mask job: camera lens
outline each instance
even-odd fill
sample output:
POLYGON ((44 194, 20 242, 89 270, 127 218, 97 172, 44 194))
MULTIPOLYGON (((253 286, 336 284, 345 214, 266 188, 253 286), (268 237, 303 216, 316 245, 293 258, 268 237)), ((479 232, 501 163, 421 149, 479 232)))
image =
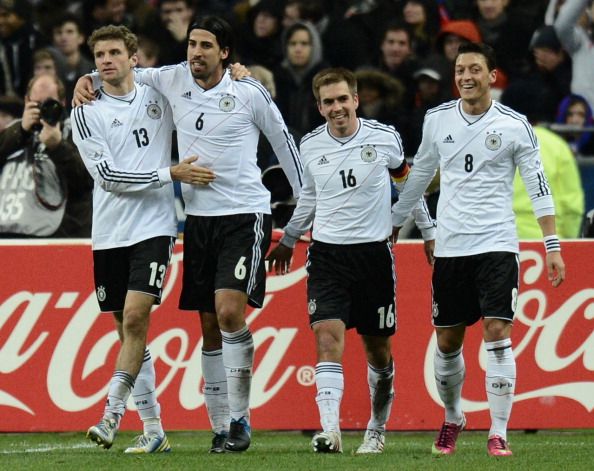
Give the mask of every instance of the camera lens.
POLYGON ((39 111, 40 109, 40 117, 49 125, 53 126, 62 120, 64 109, 60 103, 56 100, 49 98, 40 104, 39 111))

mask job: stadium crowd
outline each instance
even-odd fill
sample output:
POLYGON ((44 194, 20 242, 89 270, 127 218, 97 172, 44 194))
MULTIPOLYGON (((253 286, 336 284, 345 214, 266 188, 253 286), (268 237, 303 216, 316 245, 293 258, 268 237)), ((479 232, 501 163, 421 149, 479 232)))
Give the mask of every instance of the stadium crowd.
MULTIPOLYGON (((360 102, 359 115, 395 126, 403 139, 405 155, 412 158, 421 140, 423 118, 427 110, 458 96, 453 80, 453 61, 460 42, 481 41, 493 46, 497 54, 498 72, 494 92, 496 99, 527 116, 537 130, 547 174, 555 197, 560 237, 578 237, 583 229, 584 193, 575 156, 594 156, 594 91, 593 2, 588 0, 160 0, 0 0, 0 138, 15 120, 25 120, 28 82, 37 74, 55 74, 64 86, 63 117, 69 114, 75 80, 95 67, 85 40, 93 30, 105 24, 124 25, 139 36, 139 67, 151 67, 179 63, 186 59, 186 31, 195 15, 215 14, 225 17, 233 25, 237 38, 235 60, 245 64, 270 91, 296 141, 322 122, 311 89, 311 78, 324 67, 346 67, 356 72, 360 102)), ((9 154, 0 147, 0 215, 15 212, 5 165, 9 154)), ((264 171, 279 163, 264 139, 259 150, 259 166, 264 171)), ((529 199, 519 193, 514 208, 517 214, 530 210, 529 199)), ((532 238, 530 227, 526 231, 518 220, 520 237, 532 238)), ((85 231, 65 236, 89 236, 90 227, 85 231)), ((15 231, 6 229, 0 220, 0 234, 15 231)), ((27 131, 21 137, 25 139, 34 132, 27 131)), ((59 178, 66 178, 58 168, 59 178)), ((61 230, 52 235, 64 236, 61 230)))

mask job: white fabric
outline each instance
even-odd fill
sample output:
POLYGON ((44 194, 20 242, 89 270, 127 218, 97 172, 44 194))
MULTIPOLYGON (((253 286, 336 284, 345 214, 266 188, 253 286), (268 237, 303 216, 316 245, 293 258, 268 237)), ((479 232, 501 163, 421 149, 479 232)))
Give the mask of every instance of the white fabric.
MULTIPOLYGON (((313 221, 313 239, 334 244, 352 244, 383 241, 393 232, 390 219, 391 195, 389 169, 396 169, 403 163, 404 159, 400 137, 392 126, 360 118, 358 131, 346 142, 339 141, 330 134, 327 125, 321 125, 302 139, 300 149, 304 165, 304 183, 301 196, 291 219, 285 228, 285 233, 291 238, 297 238, 308 231, 313 221)), ((433 222, 425 206, 417 201, 421 210, 420 225, 432 228, 433 222)))
POLYGON ((177 235, 177 223, 174 206, 174 192, 169 168, 171 164, 172 118, 169 104, 162 95, 148 86, 136 85, 135 91, 124 99, 111 97, 100 91, 92 104, 76 107, 71 114, 73 137, 85 164, 94 181, 93 202, 92 242, 94 250, 129 246, 152 237, 177 235))
POLYGON ((445 103, 428 111, 425 117, 422 142, 414 159, 414 164, 403 192, 393 209, 393 226, 401 227, 439 167, 440 171, 440 195, 437 211, 437 235, 434 256, 443 257, 463 256, 495 251, 519 252, 519 248, 512 205, 514 175, 517 166, 529 194, 537 217, 554 214, 554 204, 540 158, 538 144, 532 128, 525 117, 494 101, 488 111, 477 121, 470 123, 461 114, 461 99, 445 103))
POLYGON ((250 77, 234 82, 227 73, 215 87, 205 90, 195 83, 186 61, 178 65, 152 69, 137 69, 135 79, 153 86, 167 97, 172 106, 177 135, 180 159, 195 155, 199 157, 197 165, 210 167, 216 175, 216 180, 205 186, 182 185, 186 214, 200 216, 213 216, 259 212, 270 214, 270 194, 261 181, 261 171, 257 165, 256 152, 261 130, 270 143, 293 189, 294 196, 298 197, 302 181, 302 166, 297 149, 279 111, 266 89, 258 82, 250 77))

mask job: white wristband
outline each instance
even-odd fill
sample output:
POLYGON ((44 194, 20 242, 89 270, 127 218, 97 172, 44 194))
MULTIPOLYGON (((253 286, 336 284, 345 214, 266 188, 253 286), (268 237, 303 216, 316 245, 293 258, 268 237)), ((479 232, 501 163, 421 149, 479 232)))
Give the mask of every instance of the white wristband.
POLYGON ((544 246, 545 244, 545 249, 547 253, 552 252, 560 252, 561 248, 559 239, 557 235, 548 235, 543 238, 544 246))

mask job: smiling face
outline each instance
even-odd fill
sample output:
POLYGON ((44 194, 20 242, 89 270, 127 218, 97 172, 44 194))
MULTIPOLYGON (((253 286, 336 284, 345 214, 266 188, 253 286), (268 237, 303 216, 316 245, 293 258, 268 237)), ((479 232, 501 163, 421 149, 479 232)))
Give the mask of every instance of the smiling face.
POLYGON ((495 82, 496 76, 496 70, 489 70, 485 56, 479 53, 471 52, 459 54, 456 60, 455 69, 455 80, 460 96, 463 101, 463 107, 465 111, 474 114, 479 114, 487 110, 491 103, 490 85, 495 82))
POLYGON ((358 95, 351 92, 346 81, 339 82, 323 85, 319 89, 319 97, 318 108, 320 113, 326 120, 330 129, 331 134, 338 137, 343 137, 348 136, 356 132, 358 126, 356 113, 359 103, 358 95))
POLYGON ((128 51, 123 40, 115 39, 97 41, 93 49, 95 64, 102 80, 112 86, 117 87, 127 80, 131 80, 132 76, 132 69, 137 65, 137 58, 136 54, 129 55, 128 51))
POLYGON ((215 35, 207 30, 199 29, 195 29, 190 32, 188 40, 187 59, 190 66, 192 75, 196 82, 204 87, 213 83, 218 83, 223 74, 223 60, 227 58, 229 52, 228 48, 221 49, 215 35))

